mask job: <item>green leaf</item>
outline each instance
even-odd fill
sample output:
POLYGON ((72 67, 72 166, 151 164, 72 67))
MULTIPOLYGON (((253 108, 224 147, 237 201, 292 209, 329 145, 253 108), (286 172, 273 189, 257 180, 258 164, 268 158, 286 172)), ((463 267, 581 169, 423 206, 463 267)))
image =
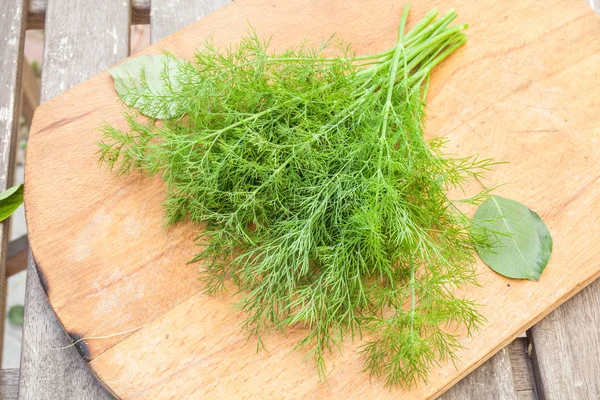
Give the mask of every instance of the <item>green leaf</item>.
POLYGON ((539 280, 541 274, 548 263, 552 250, 553 242, 549 230, 538 214, 516 201, 497 196, 492 196, 477 208, 473 221, 475 229, 482 228, 488 232, 488 244, 476 246, 478 253, 483 262, 499 274, 512 278, 520 279, 539 280))
POLYGON ((1 193, 0 194, 0 221, 2 221, 9 217, 23 202, 23 185, 21 184, 12 187, 1 193))
POLYGON ((173 93, 179 91, 179 85, 177 77, 179 71, 179 67, 184 61, 169 55, 146 55, 133 58, 109 70, 108 73, 113 77, 115 88, 120 97, 127 105, 139 109, 142 114, 158 119, 172 118, 181 114, 176 111, 180 108, 173 93))
POLYGON ((15 305, 10 308, 8 314, 8 319, 10 323, 22 325, 24 322, 24 306, 22 305, 15 305))

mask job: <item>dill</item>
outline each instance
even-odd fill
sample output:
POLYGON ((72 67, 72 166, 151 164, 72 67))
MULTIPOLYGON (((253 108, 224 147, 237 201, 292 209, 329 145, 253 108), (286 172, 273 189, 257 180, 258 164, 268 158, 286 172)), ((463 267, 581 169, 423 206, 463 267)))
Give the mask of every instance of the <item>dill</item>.
MULTIPOLYGON (((454 295, 455 291, 477 282, 473 266, 478 235, 470 235, 471 221, 446 194, 449 189, 459 187, 489 168, 492 162, 477 157, 453 158, 443 155, 443 139, 424 140, 425 98, 430 71, 466 41, 463 25, 450 26, 457 14, 453 11, 440 18, 434 9, 409 32, 404 32, 409 8, 404 9, 396 45, 383 53, 357 57, 347 44, 331 39, 317 48, 306 43, 278 54, 269 53, 269 43, 251 34, 224 51, 207 42, 191 61, 177 61, 176 73, 167 64, 161 76, 166 90, 154 95, 142 71, 139 85, 120 80, 134 104, 143 104, 144 114, 173 116, 162 120, 141 118, 135 111, 127 112, 128 130, 105 127, 100 159, 118 174, 139 170, 151 175, 159 174, 167 185, 164 205, 170 224, 186 219, 200 224, 198 241, 203 247, 193 261, 201 261, 206 293, 223 292, 226 280, 232 280, 244 295, 241 306, 248 316, 244 326, 262 347, 261 334, 267 329, 303 326, 309 332, 298 345, 309 349, 323 379, 326 375, 325 356, 345 338, 366 337, 363 349, 365 370, 389 386, 410 386, 426 378, 431 367, 451 358, 460 346, 454 329, 465 326, 469 333, 483 321, 473 301, 454 295)), ((465 201, 476 204, 487 196, 485 192, 465 201)))

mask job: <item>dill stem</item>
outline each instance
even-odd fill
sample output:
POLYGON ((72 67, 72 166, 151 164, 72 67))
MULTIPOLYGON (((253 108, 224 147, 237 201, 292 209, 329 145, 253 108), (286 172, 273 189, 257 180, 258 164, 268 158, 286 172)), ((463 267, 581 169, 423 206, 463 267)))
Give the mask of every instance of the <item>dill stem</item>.
POLYGON ((411 328, 410 326, 411 333, 414 329, 414 316, 416 309, 416 304, 415 283, 415 269, 413 264, 411 264, 410 277, 409 286, 410 284, 411 296, 411 328))
POLYGON ((456 43, 447 49, 435 59, 428 64, 425 68, 417 73, 412 77, 412 81, 419 84, 430 74, 431 70, 451 54, 461 46, 467 41, 466 37, 463 37, 456 43))
POLYGON ((432 9, 426 14, 424 18, 415 25, 406 35, 405 39, 408 44, 414 35, 415 36, 422 32, 426 27, 430 25, 433 20, 437 17, 438 13, 437 9, 432 9))
POLYGON ((441 31, 446 28, 447 25, 455 19, 457 15, 454 11, 451 11, 439 20, 434 22, 413 37, 410 33, 406 36, 410 35, 410 39, 407 39, 407 45, 412 45, 416 42, 417 43, 436 35, 441 31))
POLYGON ((279 106, 275 107, 270 108, 249 116, 214 132, 209 135, 204 136, 203 139, 207 138, 211 138, 211 137, 216 135, 215 140, 223 133, 236 127, 242 125, 247 122, 258 119, 264 115, 272 112, 281 107, 279 106))

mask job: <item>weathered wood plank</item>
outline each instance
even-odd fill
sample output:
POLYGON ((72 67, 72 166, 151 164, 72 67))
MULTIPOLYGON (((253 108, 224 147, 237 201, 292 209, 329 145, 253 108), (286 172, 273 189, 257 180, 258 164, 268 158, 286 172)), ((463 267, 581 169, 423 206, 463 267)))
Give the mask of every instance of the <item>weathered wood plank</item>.
MULTIPOLYGON (((22 0, 5 0, 0 3, 0 136, 0 192, 11 186, 13 181, 16 140, 19 121, 19 98, 21 82, 21 68, 24 40, 24 30, 26 10, 26 3, 22 0)), ((6 289, 6 253, 9 231, 9 220, 0 223, 0 361, 2 350, 6 289)))
MULTIPOLYGON (((44 29, 45 16, 48 0, 29 0, 29 10, 27 20, 27 29, 44 29)), ((150 20, 150 6, 151 0, 130 0, 131 6, 131 24, 149 24, 150 20)))
POLYGON ((509 352, 513 375, 514 384, 517 396, 517 400, 536 400, 538 399, 533 371, 528 349, 529 345, 527 338, 517 338, 507 347, 509 352))
POLYGON ((517 338, 484 364, 453 387, 440 398, 441 400, 486 399, 497 399, 538 400, 531 362, 528 352, 528 340, 524 338, 517 338))
POLYGON ((504 348, 485 363, 462 380, 438 399, 442 400, 488 399, 503 400, 517 400, 508 349, 504 348))
POLYGON ((223 6, 230 3, 232 0, 205 0, 201 1, 193 0, 175 0, 171 1, 154 1, 150 12, 151 30, 151 42, 153 43, 174 32, 196 21, 223 6))
POLYGON ((47 22, 45 30, 45 47, 42 76, 41 102, 45 102, 65 90, 107 68, 128 55, 129 47, 129 7, 127 2, 112 0, 104 2, 101 8, 96 2, 86 1, 71 2, 63 1, 56 1, 50 2, 47 12, 47 22))
MULTIPOLYGON (((46 5, 48 0, 29 0, 29 10, 27 20, 27 29, 43 29, 45 16, 46 5)), ((131 20, 132 24, 150 24, 150 6, 151 0, 131 0, 131 20)), ((590 5, 596 12, 600 12, 600 0, 587 0, 590 5)), ((166 2, 162 1, 160 3, 156 3, 153 7, 166 2)), ((198 1, 197 3, 202 3, 198 1)))
POLYGON ((23 329, 22 349, 20 370, 19 399, 25 400, 102 399, 107 399, 111 398, 95 379, 75 347, 68 347, 72 342, 58 321, 47 300, 31 256, 28 261, 26 289, 25 318, 23 329))
POLYGON ((5 400, 18 400, 19 375, 19 369, 5 369, 0 371, 0 399, 5 400))
POLYGON ((600 399, 600 358, 597 353, 600 348, 600 281, 596 281, 537 324, 528 333, 533 346, 532 353, 534 368, 540 398, 548 400, 569 400, 574 399, 583 400, 600 399))
MULTIPOLYGON (((42 77, 41 100, 46 101, 72 86, 110 66, 128 55, 129 45, 129 4, 120 0, 110 0, 99 5, 92 1, 80 1, 76 2, 54 1, 49 3, 46 19, 44 66, 42 77)), ((19 399, 97 399, 110 398, 93 376, 74 347, 59 349, 73 342, 62 328, 48 303, 34 264, 30 261, 28 267, 25 320, 24 324, 19 399)))

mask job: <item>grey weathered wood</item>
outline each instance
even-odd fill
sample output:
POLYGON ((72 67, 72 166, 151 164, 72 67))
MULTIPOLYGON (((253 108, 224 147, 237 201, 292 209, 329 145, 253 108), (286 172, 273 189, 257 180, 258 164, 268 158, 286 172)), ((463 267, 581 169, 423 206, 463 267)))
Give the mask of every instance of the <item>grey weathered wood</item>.
POLYGON ((533 327, 528 333, 533 346, 532 351, 532 356, 539 397, 548 400, 569 400, 573 399, 582 400, 600 399, 600 359, 599 355, 600 343, 600 281, 596 281, 586 288, 533 327))
POLYGON ((516 393, 508 349, 504 348, 482 365, 450 389, 438 399, 443 400, 477 400, 481 399, 508 400, 517 400, 516 393))
POLYGON ((93 1, 76 1, 54 0, 49 2, 47 11, 45 33, 45 46, 42 75, 41 102, 44 102, 116 63, 128 55, 129 49, 129 28, 130 24, 129 7, 126 1, 109 0, 100 3, 93 1))
MULTIPOLYGON (((51 0, 48 4, 45 31, 45 47, 42 76, 41 101, 46 101, 67 89, 112 65, 128 55, 129 47, 129 3, 122 0, 108 0, 101 2, 91 0, 79 1, 51 0)), ((30 261, 28 267, 25 316, 22 347, 19 399, 100 399, 111 398, 94 377, 74 347, 56 350, 72 343, 60 325, 48 302, 39 280, 34 263, 30 261)))
MULTIPOLYGON (((21 78, 21 66, 23 50, 25 17, 26 13, 26 3, 22 0, 3 0, 0 4, 0 193, 11 186, 13 181, 16 140, 19 121, 19 110, 21 78)), ((0 223, 0 361, 2 354, 2 349, 6 291, 6 253, 9 231, 9 220, 0 223)))
MULTIPOLYGON (((29 10, 27 20, 27 29, 44 29, 45 16, 48 0, 29 0, 29 10)), ((150 20, 150 0, 130 0, 131 6, 131 24, 149 24, 150 20)))
POLYGON ((205 0, 201 1, 195 0, 173 0, 169 1, 157 0, 153 0, 151 6, 150 20, 151 22, 151 42, 153 43, 170 34, 188 25, 225 5, 230 3, 232 0, 205 0))
POLYGON ((30 257, 27 270, 25 317, 23 332, 20 372, 19 399, 33 400, 94 399, 108 399, 112 398, 101 386, 87 367, 84 360, 74 347, 68 347, 72 342, 58 321, 48 302, 39 280, 34 263, 30 257))
POLYGON ((517 396, 517 400, 538 400, 534 375, 528 349, 529 345, 528 340, 524 338, 518 338, 511 343, 507 347, 509 351, 515 388, 517 396))
MULTIPOLYGON (((29 10, 27 20, 27 29, 43 29, 44 27, 46 7, 48 0, 29 0, 29 10)), ((131 0, 131 20, 132 24, 150 24, 150 4, 151 0, 131 0)), ((595 11, 600 13, 600 0, 587 0, 590 5, 595 11)))
POLYGON ((0 399, 5 400, 18 400, 19 373, 19 369, 6 369, 4 370, 0 370, 0 399))

